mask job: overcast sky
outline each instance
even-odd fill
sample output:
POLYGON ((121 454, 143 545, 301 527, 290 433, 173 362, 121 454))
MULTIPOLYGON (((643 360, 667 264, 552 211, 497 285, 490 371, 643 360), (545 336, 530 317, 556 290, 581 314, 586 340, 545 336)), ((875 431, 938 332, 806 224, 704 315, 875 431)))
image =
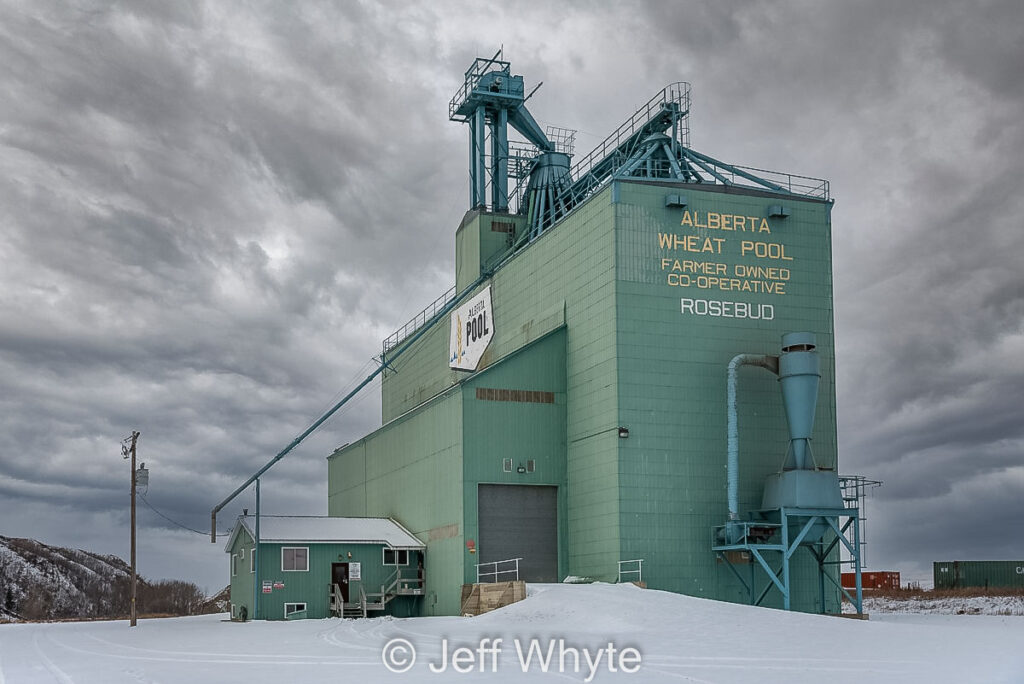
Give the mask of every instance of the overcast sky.
MULTIPOLYGON (((1024 558, 1024 6, 1019 1, 527 3, 60 2, 0 0, 0 533, 128 556, 128 465, 121 459, 120 440, 137 428, 139 457, 152 471, 147 500, 169 518, 199 530, 208 530, 210 509, 369 372, 382 339, 452 285, 454 231, 468 204, 466 130, 447 119, 447 104, 474 56, 490 56, 500 47, 529 87, 545 82, 529 105, 539 122, 578 129, 577 152, 586 152, 665 84, 683 79, 693 84, 692 145, 728 162, 825 178, 832 182, 841 469, 886 481, 868 503, 869 565, 927 579, 933 560, 1024 558)), ((264 512, 326 514, 326 454, 379 424, 378 383, 264 478, 264 512)), ((229 580, 222 546, 171 524, 140 503, 140 570, 147 578, 186 578, 214 591, 229 580)), ((252 498, 248 494, 224 510, 222 531, 252 498)))

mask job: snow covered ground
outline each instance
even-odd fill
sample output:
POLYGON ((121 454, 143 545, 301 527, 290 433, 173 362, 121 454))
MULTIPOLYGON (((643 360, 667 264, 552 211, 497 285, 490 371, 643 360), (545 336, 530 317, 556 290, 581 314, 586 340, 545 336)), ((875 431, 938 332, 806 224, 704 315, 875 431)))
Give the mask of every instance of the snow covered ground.
POLYGON ((1024 682, 1024 617, 1011 616, 878 614, 867 621, 799 614, 716 602, 622 585, 533 586, 527 600, 476 618, 429 618, 230 623, 217 616, 140 621, 135 630, 120 622, 0 625, 0 684, 96 682, 235 682, 255 684, 266 682, 520 682, 546 677, 568 682, 783 682, 787 684, 908 682, 1024 682), (389 643, 392 669, 410 668, 404 673, 391 673, 382 660, 382 649, 389 643), (609 667, 608 644, 615 651, 609 667), (551 652, 545 668, 540 661, 551 652))

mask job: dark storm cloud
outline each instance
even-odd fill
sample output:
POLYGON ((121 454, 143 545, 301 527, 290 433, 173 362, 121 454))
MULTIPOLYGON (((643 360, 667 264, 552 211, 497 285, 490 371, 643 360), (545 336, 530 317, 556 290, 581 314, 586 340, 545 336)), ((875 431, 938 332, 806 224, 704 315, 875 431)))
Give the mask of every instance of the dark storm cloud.
MULTIPOLYGON (((359 3, 0 3, 0 7, 0 236, 0 532, 76 544, 58 519, 81 515, 80 542, 122 556, 126 468, 117 443, 132 429, 141 429, 140 456, 153 469, 149 500, 171 518, 203 529, 208 510, 370 370, 381 339, 451 285, 453 232, 466 206, 465 129, 447 121, 447 103, 472 59, 500 47, 531 86, 545 81, 529 106, 541 122, 580 129, 576 152, 585 153, 668 81, 689 80, 694 84, 693 146, 727 161, 830 178, 833 184, 840 435, 844 469, 884 478, 872 531, 876 561, 895 564, 941 555, 981 555, 1008 534, 998 523, 972 532, 969 525, 1014 514, 1013 497, 1024 498, 1021 479, 1024 287, 1019 268, 1022 165, 1022 26, 1019 3, 649 3, 638 6, 524 3, 515 5, 359 3), (946 508, 957 515, 955 538, 929 522, 946 508), (899 515, 919 525, 911 544, 899 515)), ((317 433, 265 481, 264 503, 272 513, 325 512, 324 457, 334 446, 363 435, 379 418, 378 398, 371 391, 317 433)), ((210 588, 223 581, 221 552, 142 508, 142 522, 183 558, 179 577, 199 566, 210 588)), ((227 519, 252 503, 248 496, 226 511, 227 519)), ((153 546, 153 559, 174 560, 153 546)))
POLYGON ((1020 519, 1024 488, 1024 422, 1019 409, 1024 399, 1024 277, 1017 263, 1024 252, 1024 202, 1019 191, 1024 159, 1011 151, 1024 149, 1024 13, 1018 3, 683 3, 651 2, 638 24, 619 25, 654 86, 683 77, 695 84, 691 122, 693 146, 726 161, 829 178, 838 201, 833 211, 841 457, 844 470, 885 480, 872 523, 873 563, 921 569, 935 556, 990 557, 1013 555, 1010 525, 979 522, 1020 519), (959 515, 957 523, 915 527, 922 518, 942 520, 959 515))
MULTIPOLYGON (((917 563, 919 570, 934 558, 1021 556, 1008 522, 1024 514, 1024 426, 1019 408, 1024 400, 1024 275, 1016 264, 1024 250, 1019 186, 1024 160, 1010 151, 1024 148, 1024 94, 1020 87, 1024 63, 1024 24, 1019 3, 928 3, 844 3, 813 9, 798 3, 746 5, 693 24, 683 16, 657 23, 661 37, 677 36, 692 63, 708 65, 696 79, 714 89, 712 104, 698 98, 696 108, 710 106, 740 134, 712 130, 710 144, 748 163, 830 177, 838 201, 833 212, 841 455, 844 469, 883 479, 887 484, 875 494, 882 510, 872 521, 873 564, 917 563), (707 34, 714 36, 716 57, 705 55, 707 34), (752 106, 723 113, 738 102, 752 106)), ((713 154, 699 130, 696 146, 713 154)))
MULTIPOLYGON (((384 331, 415 312, 407 294, 446 288, 447 232, 454 219, 425 204, 434 192, 428 119, 415 109, 426 100, 440 112, 430 61, 408 63, 398 89, 373 65, 426 55, 429 46, 403 35, 401 26, 374 21, 360 5, 290 7, 269 3, 261 8, 153 3, 77 5, 5 4, 0 30, 4 62, 0 199, 5 207, 0 252, 4 260, 0 354, 4 390, 0 399, 0 496, 12 510, 40 500, 62 501, 81 511, 124 513, 118 441, 134 427, 143 431, 139 456, 153 467, 153 499, 174 519, 202 526, 209 508, 305 427, 374 352, 384 331), (409 280, 395 278, 397 265, 409 280)), ((297 464, 273 478, 279 490, 297 497, 297 511, 324 511, 322 485, 309 492, 310 478, 322 478, 323 457, 339 442, 372 426, 379 409, 365 401, 332 422, 329 434, 312 440, 303 455, 316 465, 297 464)), ((427 13, 410 31, 429 31, 431 18, 427 13)))

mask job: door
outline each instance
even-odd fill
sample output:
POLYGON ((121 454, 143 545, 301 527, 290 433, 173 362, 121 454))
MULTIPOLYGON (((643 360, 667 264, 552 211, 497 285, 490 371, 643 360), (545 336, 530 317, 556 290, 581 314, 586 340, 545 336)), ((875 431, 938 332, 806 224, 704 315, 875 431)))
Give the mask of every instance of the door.
POLYGON ((332 584, 337 585, 340 589, 343 601, 349 603, 349 564, 347 563, 332 563, 332 584))
MULTIPOLYGON (((530 582, 558 582, 557 487, 551 486, 480 484, 478 491, 479 540, 479 562, 484 563, 519 558, 519 579, 530 582)), ((514 575, 505 574, 498 576, 499 582, 514 579, 514 575)), ((498 570, 512 569, 515 564, 502 564, 498 570)))

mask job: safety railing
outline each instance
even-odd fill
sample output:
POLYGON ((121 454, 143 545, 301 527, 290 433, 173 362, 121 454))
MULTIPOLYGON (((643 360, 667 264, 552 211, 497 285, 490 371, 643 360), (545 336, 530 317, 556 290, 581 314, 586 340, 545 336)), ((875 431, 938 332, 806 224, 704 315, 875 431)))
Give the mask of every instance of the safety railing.
POLYGON ((328 585, 329 604, 331 613, 339 616, 342 614, 344 607, 343 595, 339 585, 335 583, 332 583, 328 585))
POLYGON ((424 583, 417 570, 417 576, 413 577, 403 576, 400 568, 397 568, 385 581, 381 588, 381 595, 385 597, 399 595, 405 595, 418 593, 422 591, 424 583))
POLYGON ((618 578, 616 582, 621 583, 624 581, 633 582, 642 582, 642 567, 643 559, 631 559, 629 560, 622 560, 618 561, 618 578), (630 579, 623 579, 628 577, 630 579))
MULTIPOLYGON (((586 176, 596 164, 605 159, 652 120, 666 110, 672 110, 676 117, 686 119, 690 106, 690 85, 685 82, 676 82, 667 86, 642 106, 614 132, 572 167, 572 178, 576 181, 586 176)), ((688 128, 684 125, 683 129, 678 132, 681 138, 679 142, 684 145, 688 145, 688 128)))
POLYGON ((451 288, 393 333, 384 339, 381 352, 385 353, 394 348, 405 339, 424 325, 439 311, 452 300, 456 293, 456 288, 453 284, 451 288))
MULTIPOLYGON (((506 76, 510 76, 510 63, 502 60, 502 50, 500 50, 490 59, 477 58, 471 66, 465 73, 465 81, 453 97, 449 104, 449 114, 451 120, 459 120, 457 116, 460 109, 485 75, 492 72, 498 72, 506 76)), ((498 88, 498 92, 522 97, 523 93, 521 80, 506 78, 498 88)))
POLYGON ((689 163, 689 170, 701 175, 704 180, 718 181, 728 184, 785 192, 825 200, 829 200, 829 184, 827 180, 746 166, 725 164, 693 150, 683 150, 683 154, 689 163))
POLYGON ((519 581, 519 570, 521 558, 516 558, 490 562, 476 565, 477 583, 495 583, 499 581, 519 581), (512 565, 506 569, 498 569, 503 565, 512 565), (488 567, 488 571, 483 569, 488 567), (504 577, 504 579, 499 579, 499 577, 504 577))

